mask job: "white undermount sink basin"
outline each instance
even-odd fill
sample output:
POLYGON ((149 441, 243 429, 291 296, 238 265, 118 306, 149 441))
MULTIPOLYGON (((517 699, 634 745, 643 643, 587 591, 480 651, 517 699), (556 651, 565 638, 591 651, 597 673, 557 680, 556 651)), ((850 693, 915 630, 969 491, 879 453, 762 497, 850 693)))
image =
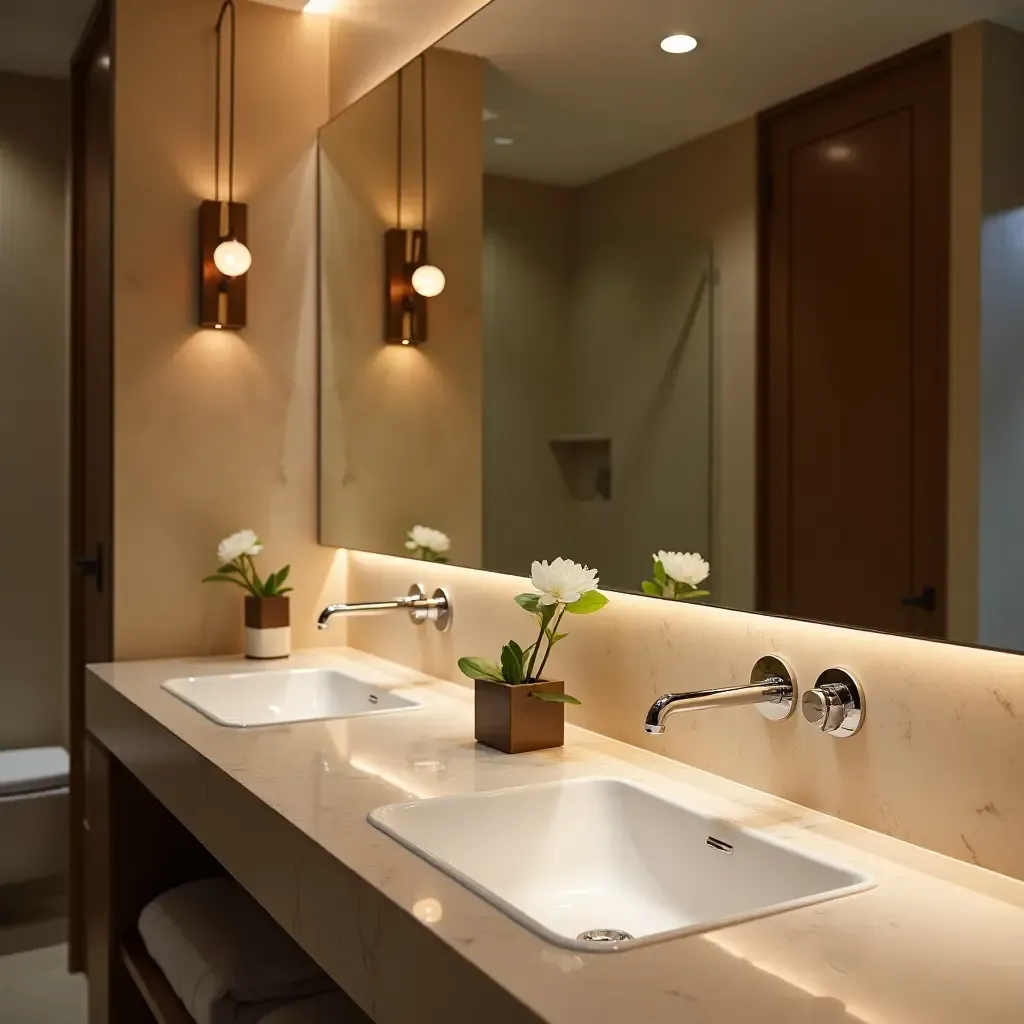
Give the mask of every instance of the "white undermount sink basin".
POLYGON ((533 931, 559 946, 590 952, 619 950, 714 928, 862 891, 875 884, 869 876, 803 852, 795 847, 705 816, 625 781, 594 778, 392 805, 370 812, 371 823, 533 931))
POLYGON ((164 681, 163 688, 218 724, 233 727, 247 727, 290 724, 307 721, 346 718, 419 709, 419 702, 396 694, 381 686, 333 669, 298 669, 191 677, 164 681))

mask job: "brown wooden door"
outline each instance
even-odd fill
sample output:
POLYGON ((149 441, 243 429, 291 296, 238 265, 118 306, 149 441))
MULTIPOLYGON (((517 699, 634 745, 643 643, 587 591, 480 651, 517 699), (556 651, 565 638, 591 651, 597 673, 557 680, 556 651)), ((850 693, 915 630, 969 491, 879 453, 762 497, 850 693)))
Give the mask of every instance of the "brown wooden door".
POLYGON ((947 434, 949 135, 949 41, 943 39, 762 115, 762 165, 766 186, 762 203, 759 603, 765 611, 882 630, 940 637, 945 633, 947 434), (934 610, 905 603, 934 587, 934 610))
POLYGON ((71 833, 70 969, 86 969, 83 834, 86 827, 84 785, 84 665, 112 659, 113 583, 112 310, 112 280, 113 74, 109 4, 102 2, 92 19, 73 62, 71 373, 71 539, 70 675, 71 833))

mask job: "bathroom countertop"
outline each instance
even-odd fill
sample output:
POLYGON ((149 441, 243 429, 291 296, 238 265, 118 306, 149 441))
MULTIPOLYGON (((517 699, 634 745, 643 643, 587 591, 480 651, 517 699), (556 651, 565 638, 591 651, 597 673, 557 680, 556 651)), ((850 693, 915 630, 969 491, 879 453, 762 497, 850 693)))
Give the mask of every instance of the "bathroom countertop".
POLYGON ((510 757, 474 744, 472 691, 350 649, 295 654, 288 667, 335 666, 378 681, 393 679, 427 706, 416 712, 252 730, 221 729, 160 688, 161 681, 178 676, 281 669, 232 659, 137 662, 91 667, 87 690, 89 729, 128 765, 379 1023, 477 1020, 593 1024, 684 1022, 698 1024, 1013 1024, 1024 1019, 1024 883, 912 846, 585 730, 567 727, 565 748, 510 757), (714 931, 610 954, 581 954, 548 944, 368 824, 366 813, 386 803, 595 775, 633 780, 700 810, 870 872, 878 885, 866 892, 714 931), (443 978, 438 964, 452 964, 459 977, 443 978), (250 819, 260 835, 245 834, 250 819))

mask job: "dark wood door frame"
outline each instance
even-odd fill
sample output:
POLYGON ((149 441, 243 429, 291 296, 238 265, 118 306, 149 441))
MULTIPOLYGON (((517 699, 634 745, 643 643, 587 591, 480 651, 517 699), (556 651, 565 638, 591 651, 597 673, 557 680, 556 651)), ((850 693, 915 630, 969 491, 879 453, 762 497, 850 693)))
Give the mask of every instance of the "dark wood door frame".
MULTIPOLYGON (((949 302, 950 288, 949 273, 951 169, 950 152, 951 37, 945 35, 822 86, 760 113, 758 119, 757 324, 757 358, 756 527, 755 598, 758 611, 773 613, 768 593, 772 568, 769 511, 777 483, 769 473, 769 426, 772 416, 780 414, 770 403, 771 220, 775 186, 772 176, 770 145, 773 125, 778 119, 819 101, 926 60, 939 58, 945 70, 947 96, 945 132, 947 143, 940 159, 930 168, 933 182, 947 197, 941 215, 945 222, 938 254, 943 269, 938 329, 934 344, 941 348, 942 376, 933 386, 943 394, 944 410, 934 421, 942 421, 945 447, 941 460, 934 456, 929 465, 915 471, 941 477, 943 487, 948 489, 948 418, 949 302)), ((921 634, 944 637, 946 609, 948 496, 934 512, 927 542, 941 568, 941 577, 936 581, 941 589, 940 604, 929 625, 922 621, 921 634)))
MULTIPOLYGON (((70 554, 69 665, 70 831, 69 970, 76 972, 86 969, 86 925, 84 883, 85 778, 85 709, 84 666, 87 661, 111 660, 113 653, 112 602, 113 461, 112 222, 97 227, 88 216, 90 203, 95 202, 90 165, 98 145, 108 151, 108 180, 113 183, 113 29, 111 0, 98 0, 72 59, 70 366, 70 475, 69 542, 70 554), (103 111, 102 139, 96 138, 94 80, 98 61, 109 58, 107 83, 98 104, 103 111), (93 262, 96 240, 109 257, 109 266, 93 262)), ((112 186, 109 197, 101 197, 112 212, 112 186)))

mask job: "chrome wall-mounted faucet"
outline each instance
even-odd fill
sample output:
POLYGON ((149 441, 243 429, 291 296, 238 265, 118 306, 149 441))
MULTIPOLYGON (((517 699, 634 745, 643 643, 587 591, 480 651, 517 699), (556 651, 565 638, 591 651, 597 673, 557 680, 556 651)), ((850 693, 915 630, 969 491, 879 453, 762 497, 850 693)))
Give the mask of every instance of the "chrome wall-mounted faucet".
POLYGON ((450 596, 444 588, 437 588, 429 599, 424 589, 420 584, 414 584, 406 597, 376 602, 368 602, 330 605, 321 612, 318 621, 318 629, 323 630, 328 627, 332 618, 337 615, 375 613, 396 610, 407 610, 413 623, 419 625, 432 621, 439 631, 446 632, 451 628, 453 610, 450 596))
POLYGON ((797 692, 793 672, 787 663, 778 657, 769 656, 759 659, 752 671, 749 685, 662 695, 648 711, 644 726, 645 732, 657 735, 665 732, 665 721, 669 716, 681 712, 740 706, 753 704, 765 718, 775 721, 787 719, 794 710, 797 692))

